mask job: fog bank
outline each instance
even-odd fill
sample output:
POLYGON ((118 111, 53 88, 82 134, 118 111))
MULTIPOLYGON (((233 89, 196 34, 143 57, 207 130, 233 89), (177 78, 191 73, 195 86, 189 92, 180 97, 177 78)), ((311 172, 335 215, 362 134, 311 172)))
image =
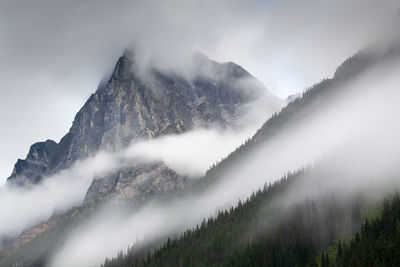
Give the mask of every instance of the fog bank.
POLYGON ((400 63, 389 61, 377 66, 349 83, 337 85, 344 88, 330 88, 338 92, 321 109, 311 111, 311 115, 292 125, 286 130, 271 138, 239 165, 228 170, 216 185, 198 196, 190 196, 163 204, 151 203, 127 218, 123 216, 109 216, 107 211, 77 229, 61 250, 54 256, 51 266, 77 266, 98 265, 107 257, 115 256, 117 252, 148 236, 161 236, 171 233, 179 233, 221 210, 236 204, 239 199, 247 198, 251 193, 264 185, 281 177, 288 171, 292 171, 325 160, 328 164, 328 175, 319 177, 320 182, 311 187, 305 186, 293 188, 293 194, 286 200, 292 204, 310 197, 315 197, 328 192, 337 192, 341 190, 350 194, 378 185, 394 185, 392 178, 399 173, 398 160, 400 156, 398 115, 400 111, 398 106, 400 77, 400 63))

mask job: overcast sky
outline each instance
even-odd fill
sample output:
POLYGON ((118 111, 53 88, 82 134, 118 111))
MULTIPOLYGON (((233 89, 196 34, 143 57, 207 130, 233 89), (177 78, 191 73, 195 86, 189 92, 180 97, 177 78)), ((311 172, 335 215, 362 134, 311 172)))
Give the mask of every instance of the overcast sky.
POLYGON ((398 0, 335 0, 282 0, 218 1, 206 0, 164 1, 148 0, 144 1, 102 0, 91 1, 43 0, 0 0, 0 185, 10 173, 17 158, 25 158, 30 145, 35 142, 50 139, 57 141, 67 132, 76 113, 97 86, 102 77, 108 74, 126 46, 134 46, 143 62, 156 62, 172 68, 181 56, 196 51, 201 51, 213 59, 220 61, 233 61, 241 65, 264 83, 271 92, 282 98, 300 91, 326 77, 330 77, 342 61, 382 34, 390 19, 398 10, 398 0))

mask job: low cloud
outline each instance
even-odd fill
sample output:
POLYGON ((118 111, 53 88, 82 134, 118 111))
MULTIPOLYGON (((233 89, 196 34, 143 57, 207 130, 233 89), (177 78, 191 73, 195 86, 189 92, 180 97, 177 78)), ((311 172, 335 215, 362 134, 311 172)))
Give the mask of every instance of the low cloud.
POLYGON ((47 220, 54 212, 59 212, 64 211, 75 205, 81 204, 87 190, 95 173, 106 171, 116 164, 110 161, 110 156, 101 153, 94 158, 78 162, 71 168, 45 178, 41 184, 28 187, 23 187, 5 186, 0 189, 0 214, 1 218, 0 225, 0 236, 13 236, 20 233, 23 230, 34 225, 39 222, 47 220))
POLYGON ((232 130, 202 129, 192 131, 178 135, 166 136, 151 140, 139 142, 131 146, 126 153, 130 156, 141 157, 145 159, 154 161, 159 160, 163 161, 171 168, 181 175, 187 175, 197 177, 204 175, 207 169, 227 156, 231 152, 232 152, 248 138, 249 138, 254 131, 249 131, 241 133, 237 133, 232 130))
MULTIPOLYGON (((169 167, 179 174, 195 178, 203 176, 210 167, 228 155, 253 135, 258 127, 274 112, 280 108, 281 102, 276 100, 269 95, 264 95, 262 84, 258 86, 251 85, 256 89, 258 98, 242 107, 235 118, 237 123, 236 129, 202 128, 197 128, 183 134, 166 136, 150 140, 137 141, 127 148, 116 152, 109 152, 101 151, 93 157, 78 161, 70 168, 44 178, 41 184, 26 188, 20 188, 7 185, 0 188, 0 232, 0 237, 14 236, 26 229, 48 219, 53 213, 65 211, 74 206, 81 204, 94 177, 104 177, 106 174, 128 166, 133 162, 145 160, 150 162, 163 161, 169 167)), ((240 86, 250 82, 242 80, 240 86)))
POLYGON ((126 249, 130 245, 149 236, 161 237, 181 232, 220 210, 234 206, 238 200, 246 198, 255 190, 281 177, 288 171, 293 171, 311 164, 326 161, 328 165, 323 165, 313 183, 300 184, 294 187, 292 193, 279 205, 287 205, 297 203, 308 197, 314 198, 329 193, 342 193, 347 195, 379 186, 397 186, 399 181, 391 179, 400 171, 397 163, 400 156, 400 147, 397 140, 400 133, 397 115, 400 111, 397 101, 400 96, 398 90, 400 67, 398 63, 389 62, 378 66, 350 83, 337 85, 336 94, 325 104, 323 109, 310 110, 310 115, 299 122, 295 122, 287 129, 260 146, 258 150, 242 160, 238 166, 234 166, 221 177, 218 184, 199 195, 193 195, 162 204, 151 203, 129 216, 110 216, 107 210, 80 228, 68 239, 65 245, 52 259, 52 266, 77 266, 98 265, 107 257, 115 256, 118 251, 126 249), (322 175, 325 169, 328 175, 322 175))
POLYGON ((128 45, 134 45, 141 65, 155 65, 163 69, 181 69, 185 62, 184 57, 194 51, 201 51, 213 59, 220 61, 233 61, 241 65, 257 77, 275 94, 283 98, 304 88, 333 73, 338 64, 371 41, 387 38, 377 36, 385 31, 399 8, 398 0, 321 1, 317 0, 297 1, 292 0, 266 1, 257 0, 245 1, 233 0, 207 1, 129 1, 125 0, 109 1, 103 0, 97 1, 5 0, 0 2, 0 72, 2 76, 0 83, 0 118, 2 147, 0 155, 0 177, 4 180, 11 172, 15 159, 24 157, 30 144, 47 139, 59 140, 68 130, 74 115, 84 102, 95 90, 100 80, 111 71, 117 59, 128 45))
MULTIPOLYGON (((0 84, 2 103, 0 107, 2 129, 1 140, 6 140, 1 158, 2 177, 7 175, 16 157, 23 157, 29 144, 48 137, 60 138, 67 130, 73 116, 104 74, 110 71, 116 59, 127 45, 132 44, 139 57, 140 64, 155 66, 165 69, 179 69, 182 65, 182 58, 194 50, 199 50, 220 61, 236 61, 258 77, 274 92, 283 97, 332 74, 339 63, 370 42, 382 38, 398 7, 398 1, 359 0, 355 1, 284 1, 253 1, 245 4, 241 1, 186 1, 155 2, 125 1, 114 2, 102 1, 78 3, 70 1, 46 1, 34 2, 4 1, 0 9, 1 55, 0 71, 4 74, 0 84)), ((54 266, 78 266, 84 263, 98 264, 107 256, 111 256, 148 232, 157 234, 183 230, 219 209, 234 205, 239 198, 244 198, 264 184, 279 178, 289 170, 295 170, 311 163, 339 147, 345 146, 343 160, 360 159, 355 166, 368 166, 347 180, 349 191, 365 182, 362 177, 378 170, 393 170, 393 163, 398 157, 396 144, 398 133, 398 66, 391 66, 383 72, 376 70, 350 86, 366 89, 355 94, 343 96, 322 114, 317 114, 302 125, 294 125, 291 131, 271 140, 257 154, 229 172, 219 185, 198 198, 181 200, 166 208, 161 206, 147 207, 127 220, 105 221, 101 224, 89 224, 87 231, 77 232, 54 259, 54 266), (377 145, 357 152, 359 147, 352 145, 356 140, 377 145), (85 255, 78 244, 84 244, 92 253, 85 255), (176 218, 165 228, 164 222, 172 217, 176 218), (114 244, 106 247, 101 244, 114 244), (372 156, 375 150, 378 156, 372 156)), ((62 210, 81 203, 93 176, 100 171, 108 171, 121 166, 121 162, 131 159, 119 154, 101 154, 93 159, 78 163, 72 168, 47 179, 41 185, 30 191, 3 188, 0 194, 0 234, 12 234, 49 217, 56 210, 62 210)), ((180 172, 199 176, 206 168, 207 164, 217 161, 246 135, 239 134, 237 139, 229 133, 202 130, 178 137, 170 137, 137 144, 137 149, 143 149, 149 159, 161 158, 180 172), (206 138, 223 152, 208 151, 198 145, 198 155, 183 146, 191 143, 196 149, 198 138, 206 138), (188 155, 184 159, 175 152, 167 153, 173 145, 175 150, 188 155)), ((344 181, 339 178, 330 183, 339 183, 344 181)), ((303 194, 317 193, 317 188, 303 194)))
POLYGON ((65 211, 74 206, 81 204, 94 176, 101 177, 108 173, 127 166, 133 161, 145 160, 150 161, 163 161, 171 168, 181 175, 196 177, 202 176, 210 166, 225 157, 254 133, 254 129, 241 132, 230 130, 204 129, 197 129, 180 135, 166 136, 151 140, 138 142, 123 150, 115 153, 100 152, 94 157, 79 161, 70 168, 43 179, 42 183, 25 188, 6 186, 0 188, 0 215, 2 219, 0 223, 0 237, 13 236, 38 223, 46 220, 55 212, 65 211))

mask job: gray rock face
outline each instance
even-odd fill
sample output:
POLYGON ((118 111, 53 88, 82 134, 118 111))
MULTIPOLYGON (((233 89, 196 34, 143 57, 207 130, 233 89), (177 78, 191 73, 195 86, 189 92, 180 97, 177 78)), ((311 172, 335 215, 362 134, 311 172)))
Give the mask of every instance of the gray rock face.
POLYGON ((31 183, 38 183, 47 169, 51 158, 52 158, 57 147, 57 143, 52 140, 48 140, 44 142, 39 142, 32 145, 25 160, 19 159, 15 165, 12 173, 8 180, 13 182, 17 184, 22 184, 27 181, 31 183))
MULTIPOLYGON (((183 132, 198 126, 205 127, 217 126, 221 127, 234 126, 237 118, 241 114, 243 106, 260 96, 260 89, 267 91, 257 80, 241 67, 233 63, 218 63, 210 60, 204 56, 197 55, 193 60, 198 75, 190 80, 171 73, 166 74, 154 69, 140 75, 135 69, 134 61, 130 52, 125 52, 119 59, 109 80, 99 86, 76 115, 70 130, 57 145, 52 141, 45 141, 46 145, 33 145, 26 160, 19 160, 15 166, 13 173, 8 179, 8 183, 27 181, 38 182, 44 176, 69 167, 77 160, 82 159, 95 155, 99 150, 117 151, 140 139, 148 139, 167 134, 183 132)), ((182 186, 184 179, 161 163, 149 165, 134 166, 102 179, 95 179, 88 192, 86 201, 92 200, 117 187, 120 192, 124 192, 123 187, 137 188, 130 183, 138 177, 147 177, 152 190, 157 190, 157 185, 164 191, 168 191, 170 187, 182 186), (164 175, 165 181, 162 186, 158 180, 160 175, 164 175)), ((276 106, 275 110, 280 107, 279 100, 271 95, 276 106)))
POLYGON ((89 203, 94 201, 116 196, 118 201, 124 202, 128 200, 144 200, 149 198, 154 195, 158 195, 166 194, 178 188, 182 189, 185 185, 187 181, 185 177, 179 176, 176 172, 169 168, 163 163, 151 163, 135 162, 130 166, 112 173, 105 176, 95 177, 85 196, 84 203, 89 203), (108 194, 112 192, 115 194, 108 194))

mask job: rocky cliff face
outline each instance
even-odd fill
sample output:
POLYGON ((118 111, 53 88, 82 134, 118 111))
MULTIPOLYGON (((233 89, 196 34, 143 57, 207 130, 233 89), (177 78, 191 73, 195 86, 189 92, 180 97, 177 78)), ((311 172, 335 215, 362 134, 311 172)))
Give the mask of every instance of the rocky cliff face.
POLYGON ((57 143, 51 140, 48 140, 44 142, 39 142, 32 145, 25 160, 19 159, 15 165, 12 173, 8 180, 14 181, 14 183, 21 184, 28 180, 33 183, 39 182, 42 177, 43 173, 45 173, 49 165, 49 163, 55 152, 57 148, 57 143))
POLYGON ((112 197, 116 197, 116 200, 122 202, 139 200, 143 201, 150 198, 155 195, 159 196, 164 195, 176 189, 182 189, 187 182, 186 178, 181 176, 161 162, 156 163, 133 162, 130 166, 116 171, 104 176, 95 177, 87 192, 84 200, 84 204, 90 203, 94 201, 106 199, 112 197), (109 193, 113 191, 113 195, 109 193))
MULTIPOLYGON (((204 56, 198 55, 193 59, 198 74, 189 80, 172 73, 166 74, 153 69, 143 74, 136 73, 133 57, 130 52, 126 52, 119 59, 110 78, 106 83, 102 83, 77 114, 69 131, 57 144, 51 140, 33 145, 26 160, 18 160, 12 175, 8 179, 8 183, 39 182, 42 177, 68 167, 77 160, 92 156, 101 150, 117 151, 140 139, 148 139, 163 135, 183 132, 196 127, 206 127, 217 126, 221 127, 234 126, 237 118, 241 116, 244 106, 259 97, 269 97, 272 111, 277 111, 282 103, 272 95, 264 94, 268 91, 253 77, 241 67, 233 63, 218 63, 210 60, 204 56)), ((138 177, 147 177, 149 187, 145 191, 157 191, 157 186, 166 191, 173 187, 182 186, 184 178, 180 177, 162 163, 155 163, 150 166, 133 164, 130 168, 113 174, 112 176, 95 179, 87 194, 88 200, 93 200, 112 189, 119 188, 121 192, 126 192, 126 187, 134 188, 131 182, 138 177), (165 184, 161 185, 159 180, 160 175, 165 176, 165 184)))

